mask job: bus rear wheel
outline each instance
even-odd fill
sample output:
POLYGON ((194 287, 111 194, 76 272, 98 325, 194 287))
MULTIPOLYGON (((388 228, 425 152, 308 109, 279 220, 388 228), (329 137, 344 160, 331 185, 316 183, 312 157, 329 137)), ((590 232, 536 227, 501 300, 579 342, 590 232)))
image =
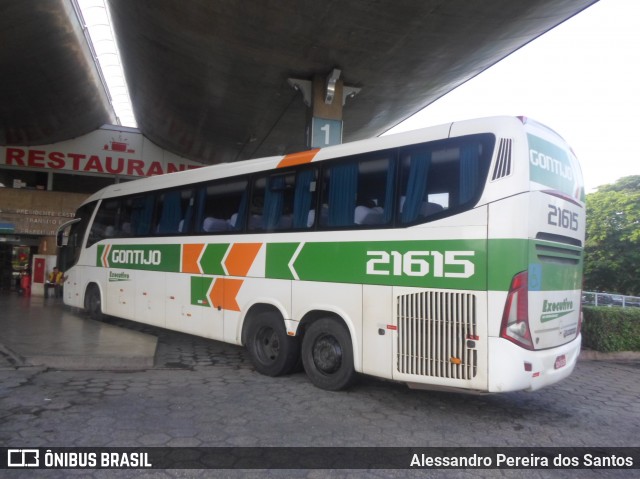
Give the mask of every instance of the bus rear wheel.
POLYGON ((353 348, 349 332, 344 324, 331 318, 322 318, 312 323, 304 334, 302 346, 302 361, 307 374, 313 384, 322 389, 334 391, 345 389, 355 382, 357 374, 354 368, 353 348))
POLYGON ((89 314, 90 318, 97 321, 101 321, 104 319, 104 315, 102 311, 101 302, 101 296, 99 288, 95 284, 91 284, 87 289, 85 297, 85 309, 89 314))
POLYGON ((282 318, 277 313, 265 312, 256 316, 248 326, 246 346, 254 366, 259 373, 269 376, 279 376, 292 372, 298 362, 299 356, 299 343, 296 337, 288 336, 282 318))

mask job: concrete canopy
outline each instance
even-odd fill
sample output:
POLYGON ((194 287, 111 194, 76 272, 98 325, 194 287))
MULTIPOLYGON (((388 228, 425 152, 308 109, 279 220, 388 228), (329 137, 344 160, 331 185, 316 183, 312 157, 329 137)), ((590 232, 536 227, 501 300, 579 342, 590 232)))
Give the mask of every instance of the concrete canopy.
MULTIPOLYGON (((326 76, 335 68, 341 69, 344 84, 362 88, 358 95, 347 101, 344 110, 344 142, 379 135, 597 0, 484 0, 372 0, 279 2, 258 0, 135 0, 108 0, 139 130, 157 145, 176 154, 208 164, 293 152, 306 149, 305 128, 307 109, 300 94, 287 83, 288 78, 311 79, 315 76, 326 76)), ((114 121, 115 117, 101 85, 70 0, 4 0, 0 20, 0 60, 4 70, 0 78, 0 144, 42 144, 72 138, 114 121)))

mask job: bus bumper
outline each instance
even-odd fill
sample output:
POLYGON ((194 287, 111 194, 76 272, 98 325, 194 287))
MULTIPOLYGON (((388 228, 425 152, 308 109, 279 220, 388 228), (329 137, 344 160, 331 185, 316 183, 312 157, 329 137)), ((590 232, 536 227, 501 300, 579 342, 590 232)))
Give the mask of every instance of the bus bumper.
POLYGON ((576 339, 564 345, 549 350, 531 351, 524 349, 505 339, 494 337, 489 337, 488 386, 489 392, 503 392, 523 390, 532 391, 554 384, 568 377, 575 367, 581 348, 581 334, 576 339))

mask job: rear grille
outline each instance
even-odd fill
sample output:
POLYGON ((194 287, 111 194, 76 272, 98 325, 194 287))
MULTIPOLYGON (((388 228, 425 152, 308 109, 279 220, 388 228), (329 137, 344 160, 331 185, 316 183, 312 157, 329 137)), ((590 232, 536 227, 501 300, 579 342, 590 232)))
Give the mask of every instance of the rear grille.
POLYGON ((582 250, 573 248, 562 245, 553 245, 536 243, 535 246, 537 257, 540 262, 552 263, 566 265, 579 265, 582 257, 582 250))
POLYGON ((397 368, 400 373, 424 376, 467 380, 475 377, 477 370, 477 351, 467 347, 467 341, 474 341, 477 335, 476 326, 476 297, 472 294, 428 291, 399 296, 397 300, 398 340, 397 355, 397 368))
POLYGON ((536 239, 543 241, 561 243, 573 246, 582 247, 582 241, 571 237, 550 233, 541 232, 536 234, 536 239))
POLYGON ((511 157, 512 149, 512 140, 510 139, 501 138, 499 146, 497 160, 492 176, 492 181, 511 175, 512 161, 511 157))

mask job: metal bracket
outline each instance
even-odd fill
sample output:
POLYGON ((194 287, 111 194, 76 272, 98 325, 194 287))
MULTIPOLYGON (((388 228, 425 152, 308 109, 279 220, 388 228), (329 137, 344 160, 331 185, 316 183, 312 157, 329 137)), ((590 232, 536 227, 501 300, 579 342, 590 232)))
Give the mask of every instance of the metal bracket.
POLYGON ((341 69, 336 69, 334 68, 331 74, 327 78, 325 86, 325 97, 324 102, 329 105, 332 104, 335 94, 336 88, 336 84, 339 78, 341 73, 341 69))
POLYGON ((342 103, 344 106, 348 97, 350 99, 355 97, 361 90, 361 88, 345 86, 343 86, 343 94, 342 103))
MULTIPOLYGON (((308 80, 292 78, 288 78, 287 81, 289 85, 297 91, 301 92, 303 96, 303 100, 306 106, 311 107, 312 102, 313 82, 308 80)), ((341 74, 341 69, 334 69, 331 74, 327 77, 325 88, 325 92, 324 102, 329 105, 332 104, 336 90, 336 84, 341 74)), ((342 92, 342 105, 344 106, 347 99, 350 99, 356 96, 361 90, 361 88, 346 86, 343 85, 342 92)))
POLYGON ((296 79, 292 78, 288 78, 287 82, 297 91, 301 91, 303 97, 304 104, 311 108, 312 88, 312 82, 309 80, 296 79))

